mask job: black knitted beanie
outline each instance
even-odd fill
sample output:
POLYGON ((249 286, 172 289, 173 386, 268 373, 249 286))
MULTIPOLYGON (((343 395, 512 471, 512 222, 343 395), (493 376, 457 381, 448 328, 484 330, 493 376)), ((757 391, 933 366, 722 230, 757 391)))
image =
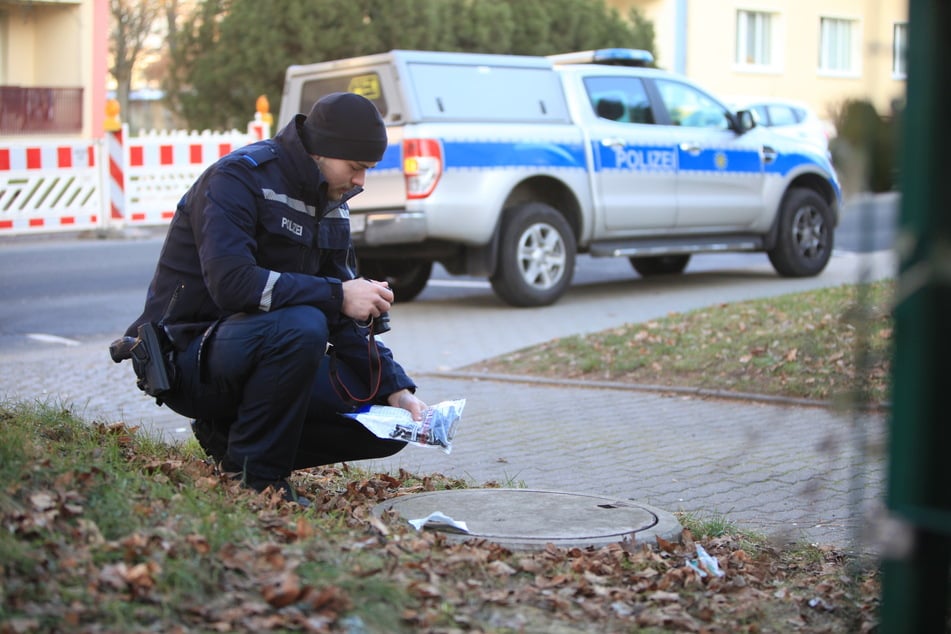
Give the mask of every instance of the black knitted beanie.
POLYGON ((379 112, 374 104, 364 97, 354 93, 338 92, 326 95, 315 103, 300 129, 302 143, 309 154, 355 161, 378 162, 382 157, 387 146, 387 137, 385 125, 379 112))

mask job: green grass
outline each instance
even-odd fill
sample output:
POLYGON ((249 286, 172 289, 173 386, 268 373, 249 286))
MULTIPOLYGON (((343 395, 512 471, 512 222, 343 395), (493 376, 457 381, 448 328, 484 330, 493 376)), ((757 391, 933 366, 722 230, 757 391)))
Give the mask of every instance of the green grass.
POLYGON ((376 598, 362 602, 369 618, 384 603, 389 614, 406 600, 401 585, 384 579, 367 579, 353 571, 380 566, 376 551, 363 552, 342 546, 351 538, 348 522, 333 512, 309 516, 305 539, 298 536, 292 553, 284 551, 287 537, 299 529, 277 501, 235 490, 234 484, 218 480, 208 464, 191 456, 192 450, 158 443, 127 428, 80 421, 64 408, 10 404, 0 407, 3 443, 0 471, 0 505, 6 530, 0 532, 3 601, 0 620, 30 613, 25 631, 53 631, 62 620, 91 618, 109 631, 131 630, 133 625, 188 622, 217 610, 207 604, 224 591, 237 603, 249 592, 260 602, 260 586, 273 567, 281 571, 290 555, 298 559, 301 583, 319 588, 337 584, 344 592, 359 588, 376 598), (80 615, 71 615, 71 603, 84 604, 80 615))
POLYGON ((692 513, 678 513, 678 520, 682 527, 691 531, 694 536, 699 537, 713 537, 715 538, 740 533, 739 527, 724 515, 719 513, 704 515, 692 513))
POLYGON ((732 304, 724 304, 641 323, 628 324, 596 333, 555 340, 463 368, 473 372, 525 375, 549 378, 615 382, 830 401, 844 405, 864 404, 883 405, 889 401, 892 334, 891 304, 893 281, 884 281, 862 286, 844 286, 732 304))

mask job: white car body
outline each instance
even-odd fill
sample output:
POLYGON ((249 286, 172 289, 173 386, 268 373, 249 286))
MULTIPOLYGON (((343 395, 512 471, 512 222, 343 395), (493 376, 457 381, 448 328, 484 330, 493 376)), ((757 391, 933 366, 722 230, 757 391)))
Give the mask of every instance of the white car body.
POLYGON ((817 275, 828 262, 842 191, 826 151, 755 125, 750 113, 736 113, 691 81, 672 73, 644 67, 644 52, 612 49, 548 57, 393 50, 387 53, 288 68, 279 121, 282 126, 324 94, 340 90, 360 93, 374 101, 388 126, 389 145, 381 162, 367 175, 366 190, 350 202, 351 232, 361 273, 389 281, 400 301, 411 299, 423 289, 435 261, 451 273, 489 277, 498 296, 514 306, 538 306, 553 303, 570 285, 576 254, 627 258, 641 275, 682 273, 692 253, 763 251, 782 276, 817 275))
POLYGON ((735 97, 725 99, 728 106, 735 110, 751 110, 756 117, 758 125, 768 127, 777 134, 812 143, 827 152, 830 140, 836 136, 835 124, 820 118, 811 106, 804 102, 798 100, 768 97, 735 97))

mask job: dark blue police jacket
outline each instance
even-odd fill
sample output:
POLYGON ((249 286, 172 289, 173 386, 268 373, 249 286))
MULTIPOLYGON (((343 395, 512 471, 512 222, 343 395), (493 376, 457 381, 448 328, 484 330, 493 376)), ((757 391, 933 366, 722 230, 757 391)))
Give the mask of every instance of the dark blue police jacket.
MULTIPOLYGON (((182 198, 170 226, 147 296, 143 313, 125 332, 135 337, 140 323, 164 321, 165 329, 176 349, 183 350, 212 324, 232 314, 264 312, 296 305, 312 305, 325 313, 331 328, 331 340, 338 358, 368 379, 369 357, 366 330, 342 314, 342 282, 356 277, 347 204, 327 201, 327 183, 300 140, 298 128, 305 118, 300 114, 274 137, 236 150, 209 167, 182 198)), ((381 396, 415 386, 382 343, 376 341, 382 365, 381 396)))

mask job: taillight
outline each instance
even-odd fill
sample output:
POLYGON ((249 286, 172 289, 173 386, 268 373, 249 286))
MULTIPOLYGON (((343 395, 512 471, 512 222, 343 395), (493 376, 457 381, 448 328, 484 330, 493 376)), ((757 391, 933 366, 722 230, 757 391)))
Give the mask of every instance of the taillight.
POLYGON ((406 185, 407 199, 420 199, 425 198, 431 194, 435 188, 441 174, 443 166, 442 149, 437 139, 404 139, 402 144, 403 162, 403 169, 406 185))

